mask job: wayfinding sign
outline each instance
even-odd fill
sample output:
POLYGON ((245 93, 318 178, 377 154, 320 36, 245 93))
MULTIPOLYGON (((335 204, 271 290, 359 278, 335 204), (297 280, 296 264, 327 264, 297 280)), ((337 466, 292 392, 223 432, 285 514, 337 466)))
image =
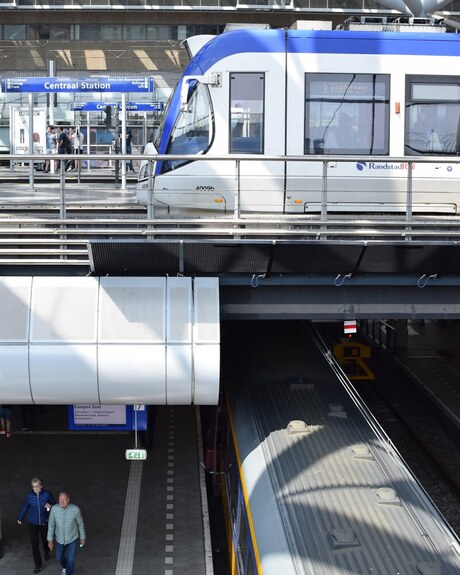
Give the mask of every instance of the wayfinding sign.
POLYGON ((69 420, 69 428, 72 430, 131 430, 135 427, 139 430, 146 430, 147 424, 145 406, 141 409, 137 406, 89 404, 80 404, 68 406, 69 420), (136 417, 132 416, 136 410, 136 417))
MULTIPOLYGON (((116 106, 119 110, 123 109, 121 103, 85 102, 77 102, 73 104, 73 111, 105 111, 107 106, 116 106)), ((128 112, 139 111, 144 111, 159 112, 163 110, 164 106, 164 102, 127 102, 126 109, 128 112)))
POLYGON ((90 93, 97 92, 152 92, 154 87, 153 78, 148 77, 138 78, 122 78, 100 77, 76 78, 46 77, 31 77, 27 78, 6 78, 2 80, 2 92, 13 92, 28 93, 37 92, 41 93, 82 92, 86 92, 90 93))
POLYGON ((148 459, 147 458, 147 451, 144 449, 126 449, 125 452, 125 456, 126 460, 136 460, 140 461, 148 459))

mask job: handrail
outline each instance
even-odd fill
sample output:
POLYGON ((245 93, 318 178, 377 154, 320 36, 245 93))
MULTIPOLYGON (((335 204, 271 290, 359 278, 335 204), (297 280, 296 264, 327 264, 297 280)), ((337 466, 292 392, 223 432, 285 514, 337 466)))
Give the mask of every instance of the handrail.
MULTIPOLYGON (((124 174, 125 161, 148 160, 147 182, 152 192, 147 206, 140 206, 132 195, 114 193, 125 189, 114 184, 101 186, 101 192, 109 189, 114 192, 113 203, 108 204, 102 195, 100 200, 91 199, 98 193, 98 187, 91 183, 90 199, 86 200, 78 195, 84 182, 76 179, 73 171, 70 182, 62 168, 55 182, 44 184, 54 190, 56 200, 28 193, 24 187, 23 209, 20 203, 11 208, 11 200, 0 202, 0 264, 45 264, 88 265, 88 243, 92 241, 134 241, 139 242, 160 241, 227 241, 247 244, 265 242, 287 243, 300 242, 355 244, 363 246, 381 243, 409 243, 413 245, 442 244, 457 246, 460 241, 460 214, 422 215, 412 211, 412 166, 416 164, 430 164, 447 165, 457 170, 460 159, 441 157, 390 157, 384 156, 360 157, 326 156, 263 156, 265 162, 321 162, 323 170, 318 190, 321 194, 320 211, 316 213, 264 214, 243 213, 237 201, 234 212, 197 216, 193 213, 183 217, 156 214, 153 205, 154 161, 163 160, 226 161, 235 164, 235 174, 239 177, 241 162, 261 161, 261 155, 247 154, 218 156, 200 155, 168 155, 148 156, 141 154, 118 154, 116 158, 124 174), (408 167, 403 171, 407 181, 407 210, 398 214, 341 214, 333 215, 327 210, 328 174, 332 166, 345 162, 403 163, 408 167), (41 215, 31 213, 31 206, 40 209, 41 215), (108 205, 118 209, 107 214, 108 205)), ((114 160, 114 155, 68 154, 4 154, 0 160, 11 164, 43 161, 45 159, 66 161, 73 158, 78 162, 93 160, 114 160)), ((15 181, 17 172, 0 167, 0 183, 5 172, 15 181)), ((29 171, 24 176, 42 184, 44 180, 29 171)), ((242 191, 238 181, 234 197, 239 198, 242 191)))

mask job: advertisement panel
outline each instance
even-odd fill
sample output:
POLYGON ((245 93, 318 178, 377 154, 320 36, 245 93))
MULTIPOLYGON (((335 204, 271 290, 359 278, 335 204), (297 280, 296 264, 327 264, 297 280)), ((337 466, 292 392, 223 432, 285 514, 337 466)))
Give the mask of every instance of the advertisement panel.
MULTIPOLYGON (((10 106, 10 141, 11 153, 16 154, 25 154, 29 153, 29 140, 30 126, 29 107, 10 106)), ((33 153, 41 154, 46 152, 46 121, 47 117, 46 108, 34 108, 33 113, 33 153)))

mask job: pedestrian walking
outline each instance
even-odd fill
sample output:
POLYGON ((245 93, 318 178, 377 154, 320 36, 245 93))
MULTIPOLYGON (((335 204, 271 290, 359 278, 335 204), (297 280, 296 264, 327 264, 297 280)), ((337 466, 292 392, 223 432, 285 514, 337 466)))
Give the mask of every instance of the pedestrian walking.
POLYGON ((54 541, 56 541, 56 558, 62 567, 62 575, 73 575, 75 555, 79 539, 81 548, 85 544, 86 536, 83 518, 79 507, 70 503, 70 498, 67 492, 63 491, 59 493, 59 503, 53 506, 50 513, 47 536, 49 549, 53 551, 54 545, 54 541))
POLYGON ((42 569, 43 565, 40 550, 40 537, 45 561, 48 561, 50 552, 47 539, 48 525, 50 510, 56 501, 51 492, 43 489, 41 478, 35 477, 31 480, 32 491, 27 494, 25 502, 17 519, 17 522, 20 526, 27 514, 28 518, 28 525, 33 557, 35 565, 33 572, 38 574, 42 569))
POLYGON ((12 437, 11 426, 13 406, 11 405, 0 405, 0 435, 5 435, 7 439, 12 437))

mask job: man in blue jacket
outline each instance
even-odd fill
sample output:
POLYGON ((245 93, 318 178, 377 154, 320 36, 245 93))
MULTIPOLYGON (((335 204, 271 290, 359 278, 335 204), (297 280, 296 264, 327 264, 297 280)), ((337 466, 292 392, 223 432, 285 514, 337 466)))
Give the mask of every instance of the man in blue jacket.
POLYGON ((48 527, 48 546, 51 551, 54 546, 54 540, 56 540, 56 559, 60 562, 63 569, 61 575, 73 575, 75 551, 80 538, 80 548, 85 544, 86 536, 84 524, 81 512, 78 506, 70 503, 70 498, 67 492, 61 492, 59 495, 59 504, 54 505, 51 509, 48 527))
POLYGON ((45 561, 49 560, 49 550, 47 538, 49 511, 56 501, 52 494, 48 491, 43 489, 41 480, 36 476, 31 480, 32 490, 27 494, 26 499, 17 521, 20 526, 24 518, 28 513, 28 522, 29 532, 35 566, 33 572, 38 574, 42 569, 42 559, 39 547, 39 536, 41 537, 43 548, 45 561))

